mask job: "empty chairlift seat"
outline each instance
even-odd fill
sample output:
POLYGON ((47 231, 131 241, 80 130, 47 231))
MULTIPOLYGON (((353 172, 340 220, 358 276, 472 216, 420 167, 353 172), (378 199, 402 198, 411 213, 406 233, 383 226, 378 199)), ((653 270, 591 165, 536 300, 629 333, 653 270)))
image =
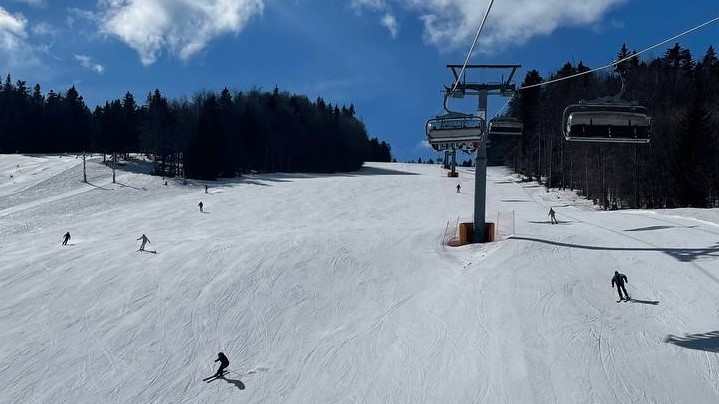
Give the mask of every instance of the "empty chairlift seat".
POLYGON ((634 103, 613 100, 600 102, 582 102, 567 107, 564 112, 563 119, 563 129, 566 140, 571 141, 606 143, 649 143, 651 134, 651 118, 647 109, 634 103))
POLYGON ((484 121, 480 118, 472 115, 468 115, 451 113, 452 114, 441 115, 429 120, 426 125, 426 132, 427 140, 432 147, 436 150, 459 149, 472 149, 477 147, 484 137, 484 121))
POLYGON ((523 125, 520 121, 512 119, 492 119, 489 124, 489 135, 522 135, 523 131, 523 125))

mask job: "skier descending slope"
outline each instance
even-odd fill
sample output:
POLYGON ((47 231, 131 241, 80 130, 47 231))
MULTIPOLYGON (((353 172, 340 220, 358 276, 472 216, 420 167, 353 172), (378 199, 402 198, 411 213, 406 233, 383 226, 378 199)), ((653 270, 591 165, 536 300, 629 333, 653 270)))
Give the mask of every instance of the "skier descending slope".
POLYGON ((549 214, 551 224, 558 224, 558 222, 555 216, 555 212, 552 207, 550 207, 549 214))
POLYGON ((63 236, 63 240, 62 245, 65 246, 66 246, 71 237, 69 231, 63 236))
POLYGON ((229 361, 228 359, 223 352, 218 352, 218 358, 213 362, 220 362, 220 366, 217 371, 215 375, 215 377, 222 377, 223 374, 225 370, 229 365, 229 361))
POLYGON ((144 251, 145 247, 146 244, 150 242, 148 238, 147 238, 145 234, 142 234, 142 236, 136 240, 141 240, 142 242, 140 248, 137 250, 140 251, 144 251))
POLYGON ((630 297, 627 292, 624 285, 625 282, 628 283, 627 275, 621 274, 617 271, 615 271, 615 274, 611 281, 613 289, 615 284, 617 285, 617 289, 619 296, 619 300, 616 302, 621 302, 622 300, 629 301, 630 297), (624 293, 624 297, 622 296, 622 292, 624 293))

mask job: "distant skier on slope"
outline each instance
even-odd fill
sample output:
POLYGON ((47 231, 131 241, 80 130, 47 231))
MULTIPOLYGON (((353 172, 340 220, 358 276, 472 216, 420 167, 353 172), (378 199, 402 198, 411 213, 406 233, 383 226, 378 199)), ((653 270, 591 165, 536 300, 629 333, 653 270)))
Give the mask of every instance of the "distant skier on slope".
POLYGON ((627 301, 631 300, 625 288, 624 284, 629 282, 625 274, 621 274, 616 270, 611 282, 613 289, 616 283, 619 296, 619 303, 623 300, 627 301), (623 298, 622 292, 625 294, 623 298))
POLYGON ((201 200, 198 205, 199 209, 199 210, 202 214, 203 210, 203 203, 201 200))
POLYGON ((555 212, 552 207, 550 207, 549 214, 551 224, 558 224, 558 222, 555 216, 555 212))
POLYGON ((460 193, 461 185, 458 183, 456 187, 457 192, 458 194, 460 193))
POLYGON ((213 362, 220 362, 220 366, 217 371, 215 375, 217 377, 221 377, 223 374, 225 370, 229 365, 229 361, 228 359, 223 352, 218 352, 218 358, 213 362))
POLYGON ((65 246, 66 246, 71 237, 69 231, 63 236, 63 240, 62 245, 65 246))
POLYGON ((150 243, 149 239, 147 238, 145 234, 142 234, 142 236, 136 240, 142 240, 141 245, 138 251, 144 251, 145 247, 147 243, 150 243))
POLYGON ((208 193, 208 186, 206 185, 204 186, 205 192, 206 193, 208 193))

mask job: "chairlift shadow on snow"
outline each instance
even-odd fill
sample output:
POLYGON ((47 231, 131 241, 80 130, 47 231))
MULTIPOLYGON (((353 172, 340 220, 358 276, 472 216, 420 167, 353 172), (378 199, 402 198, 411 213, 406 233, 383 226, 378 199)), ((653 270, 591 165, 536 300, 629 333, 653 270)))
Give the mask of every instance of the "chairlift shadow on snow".
POLYGON ((664 342, 676 345, 684 348, 719 353, 719 331, 714 331, 700 334, 688 334, 683 337, 675 336, 670 334, 665 338, 664 342))
POLYGON ((672 228, 674 228, 677 226, 658 225, 656 226, 652 226, 640 228, 629 229, 623 230, 628 232, 645 231, 660 230, 672 228))
POLYGON ((96 185, 88 181, 86 183, 91 186, 101 190, 107 191, 111 190, 110 189, 102 187, 103 186, 96 185))
MULTIPOLYGON (((713 246, 702 248, 666 248, 657 246, 652 248, 636 247, 616 247, 592 246, 577 244, 572 244, 561 242, 530 237, 514 236, 509 236, 508 239, 520 240, 548 244, 562 247, 575 248, 599 251, 622 251, 655 252, 662 252, 672 257, 681 262, 692 262, 702 258, 710 257, 711 258, 719 258, 719 242, 713 246)), ((538 222, 541 223, 549 223, 547 222, 538 222)))

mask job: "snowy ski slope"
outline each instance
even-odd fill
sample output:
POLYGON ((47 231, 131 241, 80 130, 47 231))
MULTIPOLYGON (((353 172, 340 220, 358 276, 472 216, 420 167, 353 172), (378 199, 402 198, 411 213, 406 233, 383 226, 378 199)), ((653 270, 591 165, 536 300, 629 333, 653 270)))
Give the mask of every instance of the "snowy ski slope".
POLYGON ((256 175, 233 181, 210 183, 210 193, 205 195, 202 183, 183 184, 129 171, 118 171, 117 184, 111 184, 111 171, 94 159, 87 164, 90 185, 81 183, 82 163, 74 157, 1 155, 0 160, 0 403, 679 403, 718 403, 719 395, 719 213, 715 210, 638 211, 600 212, 566 192, 548 192, 533 183, 522 183, 501 168, 489 168, 487 218, 515 210, 516 236, 498 243, 452 248, 439 245, 448 221, 472 216, 473 172, 461 171, 462 194, 437 166, 371 163, 358 173, 331 175, 256 175), (618 304, 609 280, 616 269, 627 274, 633 302, 618 304), (216 352, 224 351, 231 361, 228 379, 206 383, 201 380, 214 372, 216 352), (137 252, 137 238, 146 233, 156 254, 137 252), (549 225, 548 208, 553 205, 561 224, 549 225), (64 232, 73 234, 69 246, 60 246, 64 232), (201 200, 207 213, 197 211, 201 200))

